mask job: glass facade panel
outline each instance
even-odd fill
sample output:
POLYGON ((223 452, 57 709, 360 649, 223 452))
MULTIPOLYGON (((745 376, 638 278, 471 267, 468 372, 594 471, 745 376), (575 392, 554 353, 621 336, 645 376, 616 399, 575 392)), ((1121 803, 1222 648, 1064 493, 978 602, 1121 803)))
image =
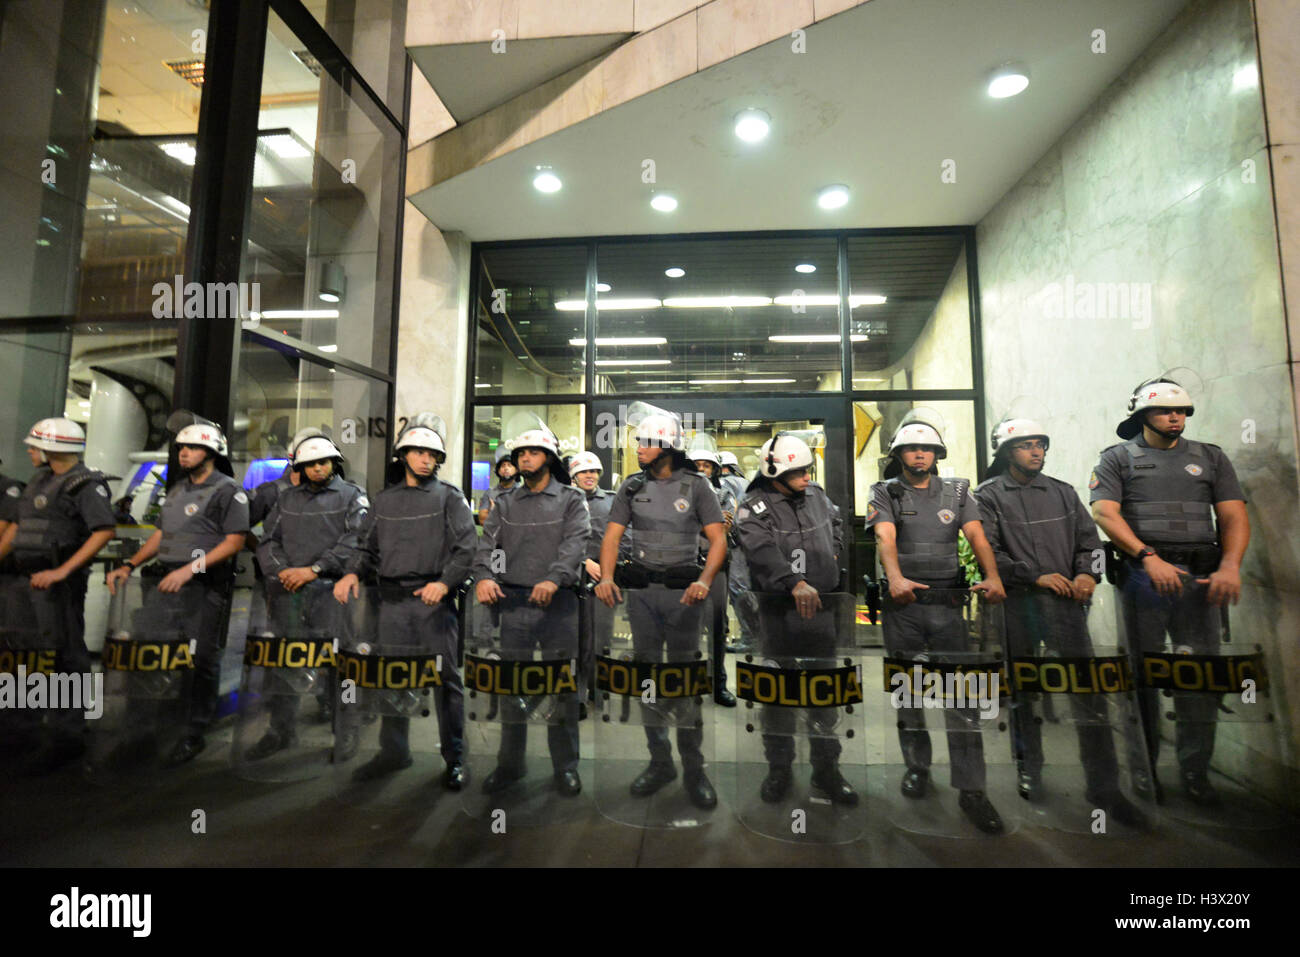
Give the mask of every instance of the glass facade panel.
POLYGON ((251 210, 243 270, 243 280, 256 285, 260 307, 247 328, 257 328, 375 368, 387 369, 392 316, 394 247, 388 227, 381 227, 386 207, 395 194, 402 141, 397 128, 377 125, 356 98, 362 91, 346 92, 326 72, 317 77, 294 53, 302 43, 275 13, 269 16, 251 210))
POLYGON ((856 236, 847 238, 850 290, 853 390, 972 389, 970 314, 963 235, 954 233, 898 236, 856 236))
POLYGON ((913 408, 931 409, 939 414, 945 427, 941 432, 947 449, 947 456, 936 463, 941 477, 967 478, 974 488, 981 478, 977 474, 977 444, 985 440, 975 433, 975 406, 973 402, 898 399, 887 401, 858 401, 853 403, 854 435, 855 515, 864 516, 869 503, 871 486, 884 478, 885 468, 889 461, 889 443, 902 420, 913 408))
POLYGON ((312 425, 326 432, 344 455, 346 478, 364 487, 382 488, 386 432, 382 422, 387 404, 389 387, 385 382, 295 356, 294 351, 277 342, 246 334, 241 351, 234 426, 229 438, 236 475, 247 484, 273 477, 264 474, 285 458, 289 438, 298 430, 312 425))
POLYGON ((596 391, 601 393, 674 392, 792 392, 842 389, 836 239, 825 235, 787 238, 670 240, 632 243, 602 242, 597 251, 596 391))
MULTIPOLYGON (((401 50, 405 32, 407 0, 304 0, 304 5, 318 23, 323 27, 342 53, 389 108, 400 118, 404 79, 403 58, 393 56, 394 49, 401 50)), ((314 72, 320 71, 320 65, 306 48, 292 51, 314 72)))
POLYGON ((584 391, 586 250, 585 246, 514 247, 482 250, 479 262, 477 293, 471 305, 475 318, 476 339, 475 397, 480 399, 486 396, 579 393, 584 391))
MULTIPOLYGON (((464 487, 476 510, 483 495, 496 481, 493 471, 497 449, 541 421, 558 437, 561 455, 569 455, 585 447, 586 425, 586 409, 581 404, 530 404, 525 405, 478 405, 474 410, 469 482, 464 487)), ((609 484, 602 479, 602 486, 609 484)))

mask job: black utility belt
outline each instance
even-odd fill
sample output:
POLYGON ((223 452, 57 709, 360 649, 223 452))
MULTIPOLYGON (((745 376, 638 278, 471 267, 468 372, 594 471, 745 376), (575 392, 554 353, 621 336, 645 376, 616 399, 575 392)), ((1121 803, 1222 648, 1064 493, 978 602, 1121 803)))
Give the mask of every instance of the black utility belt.
MULTIPOLYGON (((65 560, 52 555, 48 552, 20 552, 14 551, 3 570, 16 574, 27 575, 56 568, 65 560)), ((69 557, 74 552, 68 552, 69 557)))
POLYGON ((641 589, 653 584, 661 584, 670 589, 685 589, 698 580, 703 570, 702 566, 686 563, 676 565, 663 569, 652 569, 631 561, 617 563, 614 573, 614 582, 621 588, 641 589))
MULTIPOLYGON (((1207 574, 1217 570, 1221 560, 1222 552, 1218 545, 1162 545, 1155 543, 1147 543, 1148 547, 1153 548, 1160 559, 1171 564, 1187 566, 1192 574, 1207 574)), ((1129 556, 1131 561, 1140 566, 1141 559, 1129 556)))

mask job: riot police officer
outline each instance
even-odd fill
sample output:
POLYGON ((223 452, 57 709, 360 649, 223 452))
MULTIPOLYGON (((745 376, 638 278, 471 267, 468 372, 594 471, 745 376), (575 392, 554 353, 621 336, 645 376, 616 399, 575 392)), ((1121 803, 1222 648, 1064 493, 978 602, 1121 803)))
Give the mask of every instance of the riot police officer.
MULTIPOLYGON (((499 494, 488 514, 474 563, 476 596, 481 605, 501 604, 501 648, 511 658, 539 647, 551 658, 577 657, 579 631, 577 585, 591 530, 585 495, 569 484, 569 476, 559 457, 557 440, 548 429, 529 429, 511 443, 511 459, 524 483, 499 494)), ((574 796, 582 790, 578 772, 578 695, 568 695, 562 721, 548 725, 548 740, 557 791, 563 796, 574 796)), ((504 715, 497 766, 482 785, 485 793, 497 793, 523 777, 527 725, 518 714, 504 715)), ((511 698, 501 708, 519 707, 519 699, 511 698)))
MULTIPOLYGON (((258 559, 266 575, 271 619, 277 635, 287 635, 294 624, 295 594, 302 604, 301 620, 308 630, 322 638, 337 638, 339 629, 338 603, 332 598, 333 587, 354 555, 369 503, 364 490, 345 479, 343 455, 327 437, 309 437, 296 445, 292 465, 299 481, 279 494, 266 520, 265 536, 258 548, 258 559)), ((247 751, 246 760, 260 760, 294 743, 296 698, 278 694, 271 697, 271 725, 265 735, 247 751)), ((340 740, 338 752, 345 755, 355 746, 355 727, 340 727, 340 740)), ((335 691, 332 686, 323 689, 323 711, 334 714, 335 691)))
MULTIPOLYGON (((737 653, 750 651, 757 624, 754 597, 751 592, 751 585, 746 556, 741 548, 731 548, 728 555, 727 582, 730 602, 740 627, 740 637, 731 642, 731 650, 737 653)), ((740 470, 737 456, 729 451, 719 451, 720 482, 732 490, 738 504, 747 493, 747 482, 740 470)), ((736 545, 734 533, 729 545, 736 545)))
POLYGON ((17 521, 18 509, 18 501, 21 496, 25 483, 0 474, 0 537, 2 537, 7 527, 17 521))
POLYGON ((255 528, 260 524, 264 523, 282 492, 298 485, 301 480, 301 473, 295 466, 295 454, 298 447, 302 442, 310 438, 327 437, 321 429, 314 427, 305 427, 294 434, 287 449, 290 461, 280 476, 261 483, 254 488, 250 503, 250 519, 251 527, 255 528))
MULTIPOLYGON (((599 581, 600 575, 599 557, 609 513, 614 500, 613 495, 600 488, 598 483, 603 470, 600 460, 594 453, 583 450, 572 455, 567 465, 574 485, 584 493, 590 517, 590 532, 584 566, 587 575, 592 583, 599 581)), ((586 690, 591 687, 591 680, 594 668, 594 649, 597 642, 604 641, 612 634, 613 610, 600 601, 588 600, 585 605, 589 625, 584 631, 580 652, 579 700, 581 716, 586 716, 586 690)))
MULTIPOLYGON (((667 414, 649 414, 636 425, 637 459, 643 470, 623 481, 614 498, 601 551, 601 577, 595 596, 611 608, 624 597, 613 576, 623 535, 631 530, 630 562, 636 566, 638 580, 647 583, 628 592, 628 617, 633 636, 634 652, 639 660, 658 660, 665 647, 672 654, 698 649, 702 606, 727 555, 722 511, 710 484, 690 467, 684 452, 680 421, 667 414), (698 537, 702 531, 711 545, 703 569, 698 566, 698 537), (695 580, 683 589, 680 582, 694 574, 695 580)), ((683 784, 692 803, 705 810, 716 806, 717 795, 705 772, 700 727, 679 726, 677 739, 683 765, 683 784)), ((676 777, 666 728, 647 723, 645 730, 651 762, 630 786, 633 797, 651 796, 676 777)))
MULTIPOLYGON (((1166 631, 1176 649, 1213 654, 1219 650, 1223 607, 1240 599, 1240 564, 1251 534, 1245 498, 1230 460, 1218 446, 1183 438, 1187 419, 1195 412, 1192 398, 1180 384, 1163 377, 1141 383, 1128 400, 1127 415, 1115 433, 1125 441, 1104 449, 1089 482, 1094 519, 1123 556, 1119 569, 1123 620, 1131 652, 1140 661, 1141 651, 1163 651, 1166 631)), ((1176 749, 1183 790, 1197 805, 1214 806, 1221 801, 1207 777, 1214 746, 1217 698, 1206 694, 1175 695, 1176 749)), ((1159 708, 1155 689, 1142 689, 1144 727, 1153 770, 1159 750, 1159 708)), ((1159 800, 1163 797, 1158 780, 1138 789, 1159 800)))
MULTIPOLYGON (((380 599, 377 643, 385 641, 418 646, 442 657, 441 684, 435 691, 442 756, 446 764, 441 783, 449 790, 459 791, 468 780, 463 764, 463 681, 457 665, 458 619, 447 598, 463 584, 470 572, 476 537, 471 510, 460 488, 437 478, 438 469, 446 457, 440 417, 426 413, 413 418, 396 440, 388 487, 375 496, 361 534, 357 549, 334 588, 334 595, 342 604, 359 594, 359 576, 375 571, 378 576, 380 599)), ((354 780, 367 781, 410 766, 409 718, 388 716, 382 718, 379 755, 352 773, 354 780)))
MULTIPOLYGON (((1006 598, 992 551, 981 528, 979 508, 969 490, 969 480, 938 478, 935 462, 947 456, 947 449, 936 425, 915 418, 904 420, 891 440, 890 451, 897 474, 873 485, 865 523, 874 529, 880 560, 888 580, 888 597, 884 616, 885 643, 888 653, 961 652, 966 650, 964 622, 958 608, 946 601, 931 602, 925 592, 931 588, 947 590, 965 588, 956 542, 959 529, 971 545, 985 577, 972 588, 994 604, 1006 598)), ((992 834, 1004 830, 1001 818, 984 793, 985 775, 982 740, 978 732, 960 729, 971 717, 945 708, 953 787, 960 791, 959 806, 976 828, 992 834)), ((929 782, 930 740, 919 708, 899 708, 899 739, 907 769, 900 784, 904 797, 919 799, 925 795, 929 782)))
MULTIPOLYGON (((0 536, 0 562, 13 555, 7 563, 14 574, 6 586, 26 592, 10 604, 12 614, 34 613, 35 621, 22 620, 9 623, 13 628, 36 628, 44 639, 54 642, 60 673, 72 674, 90 673, 90 662, 84 639, 84 605, 89 577, 89 562, 115 534, 115 523, 105 476, 84 466, 85 433, 79 425, 65 418, 49 418, 36 422, 24 440, 36 471, 25 488, 17 483, 10 484, 3 497, 16 504, 12 519, 0 536), (11 493, 16 489, 21 492, 16 501, 11 493)), ((51 712, 46 736, 27 767, 30 773, 51 772, 84 752, 83 716, 74 710, 51 712)))
MULTIPOLYGON (((760 466, 737 513, 737 539, 747 557, 753 585, 766 595, 788 597, 790 602, 770 600, 760 611, 760 652, 786 664, 796 657, 834 659, 838 639, 833 611, 824 608, 819 594, 834 592, 840 580, 839 556, 843 553, 843 524, 838 508, 808 474, 814 459, 811 449, 800 438, 779 432, 759 449, 760 466)), ((763 709, 764 749, 770 770, 759 791, 767 803, 778 803, 791 789, 794 746, 795 714, 781 707, 763 709)), ((811 735, 812 785, 838 804, 857 805, 859 796, 838 771, 840 745, 836 736, 811 735)), ((836 713, 834 708, 810 709, 813 723, 836 713)))
POLYGON ((485 492, 480 499, 477 515, 479 526, 485 525, 488 514, 497 497, 504 492, 515 487, 518 471, 514 463, 511 449, 502 444, 496 451, 495 456, 494 471, 499 483, 485 492))
MULTIPOLYGON (((1068 658, 1093 658, 1094 652, 1087 626, 1087 606, 1099 577, 1093 570, 1101 545, 1096 527, 1072 486, 1042 473, 1050 438, 1041 424, 1028 418, 1008 418, 997 424, 992 435, 993 461, 987 479, 975 489, 985 532, 1007 590, 1005 613, 1009 657, 1033 656, 1040 640, 1050 652, 1068 658)), ((1070 695, 1076 723, 1088 801, 1129 826, 1144 826, 1146 817, 1119 791, 1117 760, 1105 702, 1088 695, 1070 695)), ((1018 700, 1012 710, 1012 724, 1019 763, 1019 794, 1033 803, 1043 799, 1041 726, 1034 716, 1032 700, 1018 700)))
POLYGON ((125 564, 107 575, 110 593, 135 570, 157 556, 164 574, 156 589, 165 595, 197 588, 192 607, 198 610, 198 620, 193 622, 196 649, 187 731, 163 760, 164 767, 174 767, 193 759, 206 747, 205 734, 215 716, 219 686, 221 650, 225 644, 235 572, 234 557, 243 548, 249 527, 249 498, 232 477, 226 438, 219 426, 206 420, 183 426, 176 435, 177 459, 183 473, 170 482, 157 530, 125 564))
MULTIPOLYGON (((734 559, 734 551, 729 549, 726 563, 714 582, 710 594, 714 619, 711 648, 711 658, 714 676, 714 701, 724 707, 736 707, 736 699, 726 686, 725 656, 726 652, 726 609, 728 594, 728 566, 734 559)), ((738 500, 731 485, 721 482, 721 460, 712 436, 699 435, 686 455, 694 464, 697 471, 706 478, 713 487, 723 514, 725 531, 730 535, 733 527, 738 500)), ((700 538, 701 553, 706 555, 709 548, 708 540, 702 534, 700 538)))

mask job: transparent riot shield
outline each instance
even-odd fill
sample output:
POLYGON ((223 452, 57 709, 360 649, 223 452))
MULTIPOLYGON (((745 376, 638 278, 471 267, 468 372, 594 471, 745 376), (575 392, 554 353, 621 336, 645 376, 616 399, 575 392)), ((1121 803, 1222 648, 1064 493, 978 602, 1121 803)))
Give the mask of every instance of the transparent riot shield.
POLYGON ((331 777, 342 801, 359 806, 427 803, 440 792, 438 781, 447 762, 460 758, 463 732, 462 685, 457 661, 458 623, 451 595, 432 607, 414 595, 415 588, 383 585, 360 589, 360 596, 349 598, 339 619, 339 650, 335 659, 338 695, 331 777))
POLYGON ((0 575, 0 762, 22 767, 44 748, 56 748, 69 755, 83 748, 84 715, 93 713, 95 689, 83 644, 71 640, 65 605, 82 598, 61 583, 45 590, 32 589, 28 575, 0 575))
POLYGON ((708 802, 694 799, 688 786, 705 782, 711 790, 715 785, 706 766, 713 756, 713 705, 708 646, 713 612, 708 600, 689 605, 682 604, 683 591, 652 583, 645 588, 622 588, 623 601, 615 607, 613 626, 606 641, 597 636, 595 652, 596 723, 593 792, 598 809, 611 820, 637 827, 692 827, 706 824, 719 812, 708 802))
POLYGON ((1207 584, 1196 581, 1197 576, 1182 575, 1182 593, 1174 599, 1157 596, 1144 574, 1131 576, 1122 588, 1117 605, 1120 632, 1131 650, 1139 691, 1143 729, 1154 777, 1147 789, 1170 817, 1198 824, 1247 829, 1278 827, 1285 815, 1279 808, 1254 794, 1235 771, 1215 757, 1218 741, 1246 738, 1249 725, 1273 721, 1275 710, 1261 646, 1243 641, 1231 633, 1227 608, 1206 602, 1207 584))
POLYGON ((1088 607, 1070 598, 1037 588, 1011 590, 1004 606, 1008 675, 1012 685, 1011 736, 1026 820, 1059 830, 1105 836, 1131 836, 1148 828, 1157 815, 1149 788, 1150 772, 1139 722, 1137 692, 1129 656, 1122 648, 1093 642, 1087 627, 1088 607))
POLYGON ((102 652, 105 700, 102 718, 93 723, 89 772, 100 783, 137 782, 158 773, 160 761, 187 730, 197 646, 197 626, 203 619, 204 590, 188 586, 173 594, 158 591, 158 578, 133 576, 120 583, 110 601, 109 630, 102 652))
POLYGON ((503 826, 535 826, 568 819, 588 809, 588 801, 565 774, 576 774, 579 789, 591 771, 579 763, 579 733, 578 656, 584 616, 574 589, 558 590, 546 608, 530 602, 531 588, 501 585, 505 597, 492 604, 473 603, 470 610, 470 639, 466 648, 464 672, 466 691, 466 746, 472 784, 461 794, 467 814, 503 826))
POLYGON ((334 746, 333 726, 338 692, 334 662, 343 608, 332 595, 333 583, 317 580, 292 593, 271 584, 270 618, 261 633, 250 633, 246 641, 231 756, 231 767, 240 777, 264 781, 295 781, 316 777, 328 770, 334 746))
POLYGON ((822 607, 809 618, 800 616, 790 595, 757 594, 759 623, 757 648, 736 663, 735 693, 743 704, 736 711, 735 809, 744 825, 765 836, 796 843, 845 843, 858 839, 866 829, 867 766, 861 653, 854 641, 855 596, 841 593, 821 594, 822 607))
POLYGON ((883 728, 881 794, 893 824, 909 832, 948 837, 973 837, 1014 832, 1022 816, 1009 737, 1009 689, 1001 648, 1001 609, 965 589, 930 589, 918 592, 918 601, 900 606, 885 596, 881 613, 885 645, 877 696, 883 728))

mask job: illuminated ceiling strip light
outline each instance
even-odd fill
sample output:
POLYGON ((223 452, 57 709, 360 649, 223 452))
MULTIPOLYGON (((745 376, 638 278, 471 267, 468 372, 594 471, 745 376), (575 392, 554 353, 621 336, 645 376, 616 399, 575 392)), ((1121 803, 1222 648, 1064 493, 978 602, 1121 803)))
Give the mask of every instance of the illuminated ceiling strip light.
MULTIPOLYGON (((597 298, 596 305, 598 310, 643 309, 651 309, 658 308, 663 304, 659 299, 649 298, 604 299, 597 298)), ((586 300, 560 300, 555 303, 555 308, 560 311, 583 311, 586 307, 586 300)))
MULTIPOLYGON (((779 296, 774 299, 775 304, 783 306, 797 305, 814 306, 828 306, 839 305, 839 296, 832 294, 798 295, 779 296)), ((867 305, 879 305, 887 302, 887 297, 874 294, 849 295, 849 307, 855 307, 867 305)))
MULTIPOLYGON (((800 343, 840 343, 841 337, 836 334, 826 335, 774 335, 768 337, 768 341, 775 342, 800 343)), ((859 334, 852 334, 849 341, 856 342, 867 341, 868 336, 859 334)))
POLYGON ((250 313, 250 319, 330 319, 339 317, 339 311, 331 308, 326 310, 272 310, 259 313, 255 312, 250 313))
POLYGON ((625 366, 633 365, 638 366, 661 365, 669 365, 673 361, 670 359, 597 359, 594 363, 598 366, 620 365, 625 366))
POLYGON ((679 297, 667 298, 663 300, 663 306, 670 308, 742 308, 768 306, 774 301, 769 297, 755 296, 721 296, 717 297, 703 296, 696 297, 679 297))
MULTIPOLYGON (((610 337, 606 338, 598 337, 594 340, 597 346, 655 346, 667 344, 667 339, 663 337, 610 337)), ((586 340, 582 338, 571 338, 568 343, 572 346, 585 346, 586 340)))

